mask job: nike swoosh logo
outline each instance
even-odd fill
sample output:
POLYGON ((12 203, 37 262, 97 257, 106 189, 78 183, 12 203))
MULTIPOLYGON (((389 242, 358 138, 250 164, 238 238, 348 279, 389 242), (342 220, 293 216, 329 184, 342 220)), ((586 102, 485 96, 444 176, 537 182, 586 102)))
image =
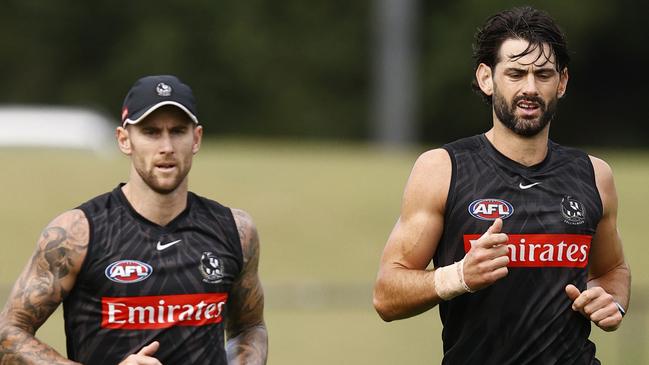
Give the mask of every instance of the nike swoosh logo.
POLYGON ((524 185, 521 183, 519 183, 519 188, 525 190, 530 188, 536 185, 541 184, 541 182, 536 182, 528 185, 524 185))
POLYGON ((162 244, 159 240, 155 248, 159 251, 161 251, 176 244, 177 243, 181 242, 183 240, 177 240, 164 244, 162 244))

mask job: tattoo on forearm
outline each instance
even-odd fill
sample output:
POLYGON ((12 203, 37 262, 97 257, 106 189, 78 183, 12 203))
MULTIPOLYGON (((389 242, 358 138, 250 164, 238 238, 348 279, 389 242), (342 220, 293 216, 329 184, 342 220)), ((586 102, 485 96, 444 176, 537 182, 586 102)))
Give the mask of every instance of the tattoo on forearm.
POLYGON ((15 327, 5 327, 0 330, 0 365, 29 364, 43 364, 64 365, 75 364, 73 362, 63 358, 54 350, 48 346, 42 343, 31 335, 15 327))
POLYGON ((67 296, 73 284, 70 275, 79 268, 74 265, 81 262, 87 249, 88 239, 88 225, 84 214, 79 211, 73 211, 64 215, 44 230, 39 239, 38 247, 27 266, 16 282, 4 309, 0 314, 0 364, 68 364, 73 363, 63 358, 51 348, 34 337, 36 331, 67 296))
POLYGON ((268 341, 267 336, 267 332, 265 326, 258 326, 250 328, 236 337, 228 340, 227 345, 227 350, 228 364, 234 365, 241 364, 266 364, 267 354, 267 345, 268 341))

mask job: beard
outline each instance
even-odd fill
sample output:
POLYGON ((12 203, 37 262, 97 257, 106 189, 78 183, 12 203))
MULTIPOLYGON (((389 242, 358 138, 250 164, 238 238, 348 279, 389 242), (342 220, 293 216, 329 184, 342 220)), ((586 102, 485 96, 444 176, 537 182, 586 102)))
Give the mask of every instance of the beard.
POLYGON ((520 136, 529 138, 535 136, 545 128, 555 116, 557 108, 558 100, 556 96, 550 99, 547 104, 540 96, 519 96, 514 98, 509 106, 504 97, 494 85, 494 90, 493 101, 494 111, 498 119, 508 128, 515 133, 520 136), (537 104, 541 112, 540 117, 532 119, 519 117, 514 114, 520 101, 527 101, 537 104))
POLYGON ((141 169, 136 166, 135 170, 148 187, 157 193, 163 195, 167 195, 173 193, 183 181, 189 172, 189 169, 180 170, 173 178, 170 182, 165 183, 160 180, 164 180, 158 176, 154 173, 153 169, 149 170, 141 169))

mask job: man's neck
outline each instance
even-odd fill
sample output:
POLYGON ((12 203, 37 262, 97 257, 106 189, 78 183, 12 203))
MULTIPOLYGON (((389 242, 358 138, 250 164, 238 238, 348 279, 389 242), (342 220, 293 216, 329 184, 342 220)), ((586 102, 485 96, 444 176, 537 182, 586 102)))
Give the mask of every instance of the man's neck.
POLYGON ((499 152, 510 159, 519 163, 525 166, 533 166, 543 161, 547 154, 547 148, 549 129, 549 125, 536 135, 532 137, 523 137, 513 132, 497 120, 494 120, 494 127, 484 134, 486 137, 499 152))
POLYGON ((136 212, 148 220, 161 226, 165 226, 181 213, 187 207, 187 179, 180 184, 176 190, 168 194, 161 194, 154 191, 145 183, 139 179, 135 179, 131 178, 122 188, 123 193, 136 212))

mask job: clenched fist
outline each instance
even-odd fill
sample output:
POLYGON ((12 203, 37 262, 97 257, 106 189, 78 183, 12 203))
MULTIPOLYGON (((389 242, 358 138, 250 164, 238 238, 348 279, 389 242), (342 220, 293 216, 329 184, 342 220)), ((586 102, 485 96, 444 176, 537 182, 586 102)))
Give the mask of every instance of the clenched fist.
POLYGON ((579 312, 594 323, 599 327, 606 331, 613 331, 618 328, 622 320, 622 316, 614 300, 613 296, 600 287, 593 287, 580 292, 578 288, 571 284, 568 284, 565 289, 567 296, 573 301, 572 305, 572 309, 579 312))
POLYGON ((162 365, 160 361, 153 357, 153 356, 158 349, 160 344, 156 340, 148 345, 143 347, 138 353, 130 355, 117 365, 162 365))
POLYGON ((508 236, 504 233, 500 233, 504 222, 499 217, 480 238, 472 242, 472 247, 466 255, 464 259, 464 266, 463 270, 465 284, 473 291, 487 287, 508 274, 507 266, 510 262, 508 249, 505 244, 508 240, 508 236))

